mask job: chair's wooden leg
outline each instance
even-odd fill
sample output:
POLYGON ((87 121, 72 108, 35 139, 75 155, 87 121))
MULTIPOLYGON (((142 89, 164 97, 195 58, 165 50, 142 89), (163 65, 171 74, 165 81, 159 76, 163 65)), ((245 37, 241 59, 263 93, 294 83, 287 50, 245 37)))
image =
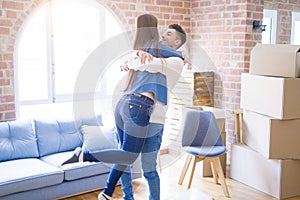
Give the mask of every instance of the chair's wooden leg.
POLYGON ((223 172, 219 157, 212 159, 213 164, 216 169, 218 176, 220 180, 223 191, 225 196, 229 198, 230 196, 227 184, 226 183, 225 177, 223 172))
POLYGON ((195 169, 197 163, 203 160, 204 158, 199 157, 195 156, 194 155, 194 160, 191 173, 190 178, 188 185, 188 190, 191 186, 192 182, 195 169))
POLYGON ((208 160, 210 161, 211 169, 213 176, 213 178, 215 183, 218 184, 218 175, 216 170, 213 164, 213 161, 212 160, 208 160))
POLYGON ((188 154, 186 160, 181 174, 178 182, 179 185, 182 185, 183 181, 189 166, 192 159, 192 155, 188 154))
POLYGON ((197 161, 196 163, 196 161, 197 157, 195 155, 194 157, 192 169, 190 176, 189 182, 188 185, 188 190, 191 186, 191 185, 194 173, 197 161))

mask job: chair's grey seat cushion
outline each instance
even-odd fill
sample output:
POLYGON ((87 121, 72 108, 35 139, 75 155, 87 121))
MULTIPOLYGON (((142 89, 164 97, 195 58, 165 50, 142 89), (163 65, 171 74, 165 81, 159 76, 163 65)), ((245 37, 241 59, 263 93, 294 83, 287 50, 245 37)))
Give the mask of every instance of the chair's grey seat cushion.
POLYGON ((200 147, 195 146, 191 147, 184 147, 185 151, 193 155, 203 157, 216 157, 221 155, 227 152, 227 148, 224 146, 202 146, 200 147))
POLYGON ((66 152, 58 153, 42 157, 41 160, 42 160, 54 166, 60 167, 65 173, 64 178, 67 181, 69 181, 87 177, 106 173, 109 173, 110 169, 112 165, 108 164, 92 162, 76 163, 67 164, 62 166, 61 165, 64 161, 68 159, 73 155, 73 151, 68 151, 70 152, 66 152))
POLYGON ((21 159, 3 162, 0 162, 0 196, 4 196, 13 193, 35 189, 49 186, 62 183, 63 182, 64 174, 62 170, 54 166, 48 164, 38 159, 34 158, 29 158, 27 159, 21 159))

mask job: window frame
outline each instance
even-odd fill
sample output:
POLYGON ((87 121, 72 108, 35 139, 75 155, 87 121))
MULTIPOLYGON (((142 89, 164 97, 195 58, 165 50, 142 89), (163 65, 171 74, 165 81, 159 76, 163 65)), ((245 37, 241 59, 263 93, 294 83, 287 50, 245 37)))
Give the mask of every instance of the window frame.
MULTIPOLYGON (((292 45, 295 45, 295 34, 296 36, 295 31, 295 22, 298 21, 300 22, 300 12, 298 12, 292 11, 292 16, 291 31, 291 37, 290 41, 292 45)), ((298 45, 300 45, 299 43, 298 45)), ((299 40, 300 42, 300 39, 299 40)))
MULTIPOLYGON (((271 19, 270 36, 270 41, 268 43, 264 43, 265 44, 276 44, 277 36, 277 23, 278 23, 277 19, 278 17, 277 10, 265 9, 263 11, 263 18, 267 18, 271 19)), ((262 32, 262 34, 266 34, 268 32, 262 32)), ((264 21, 263 19, 263 24, 265 25, 264 21)), ((263 37, 262 39, 263 41, 263 37)), ((262 40, 262 44, 263 42, 262 40)))

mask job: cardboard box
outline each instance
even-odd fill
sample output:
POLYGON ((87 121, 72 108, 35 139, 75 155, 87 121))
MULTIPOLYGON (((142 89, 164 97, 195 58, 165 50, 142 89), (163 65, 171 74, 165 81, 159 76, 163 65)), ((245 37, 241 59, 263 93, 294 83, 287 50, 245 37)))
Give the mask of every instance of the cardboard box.
POLYGON ((300 159, 300 150, 299 146, 300 136, 300 119, 288 120, 281 120, 270 118, 270 117, 253 112, 244 110, 243 115, 243 142, 254 150, 262 154, 265 158, 280 159, 300 159))
POLYGON ((231 178, 232 178, 245 184, 258 190, 268 194, 279 199, 283 199, 300 195, 300 189, 299 185, 300 175, 299 171, 300 169, 300 160, 281 160, 267 159, 260 154, 254 151, 247 146, 243 144, 232 144, 231 165, 231 178))
POLYGON ((278 119, 295 119, 300 118, 300 78, 285 78, 254 75, 243 73, 241 83, 241 108, 247 110, 252 111, 272 117, 278 119))
POLYGON ((290 77, 294 78, 296 77, 300 77, 300 45, 276 44, 258 44, 251 50, 250 67, 250 74, 261 75, 266 75, 284 77, 290 77))

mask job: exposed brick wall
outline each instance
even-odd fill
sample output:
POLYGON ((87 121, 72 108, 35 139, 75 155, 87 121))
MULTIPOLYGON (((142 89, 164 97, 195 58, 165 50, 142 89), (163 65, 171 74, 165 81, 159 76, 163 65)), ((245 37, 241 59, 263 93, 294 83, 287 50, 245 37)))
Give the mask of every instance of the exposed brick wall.
POLYGON ((24 1, 1 1, 0 8, 0 56, 0 121, 12 120, 15 119, 15 110, 14 71, 14 60, 13 62, 16 36, 20 27, 22 23, 19 19, 25 16, 27 12, 26 6, 30 1, 22 2, 24 1))
POLYGON ((227 145, 230 150, 230 144, 235 141, 234 132, 234 117, 231 112, 240 108, 240 74, 249 70, 250 52, 254 45, 261 40, 261 32, 252 30, 252 25, 253 19, 262 21, 263 15, 263 5, 262 1, 254 0, 242 1, 238 0, 230 1, 218 1, 220 0, 202 1, 193 1, 192 5, 191 20, 192 25, 191 30, 191 36, 208 54, 214 63, 216 75, 215 78, 215 100, 214 106, 226 109, 226 119, 227 145))

